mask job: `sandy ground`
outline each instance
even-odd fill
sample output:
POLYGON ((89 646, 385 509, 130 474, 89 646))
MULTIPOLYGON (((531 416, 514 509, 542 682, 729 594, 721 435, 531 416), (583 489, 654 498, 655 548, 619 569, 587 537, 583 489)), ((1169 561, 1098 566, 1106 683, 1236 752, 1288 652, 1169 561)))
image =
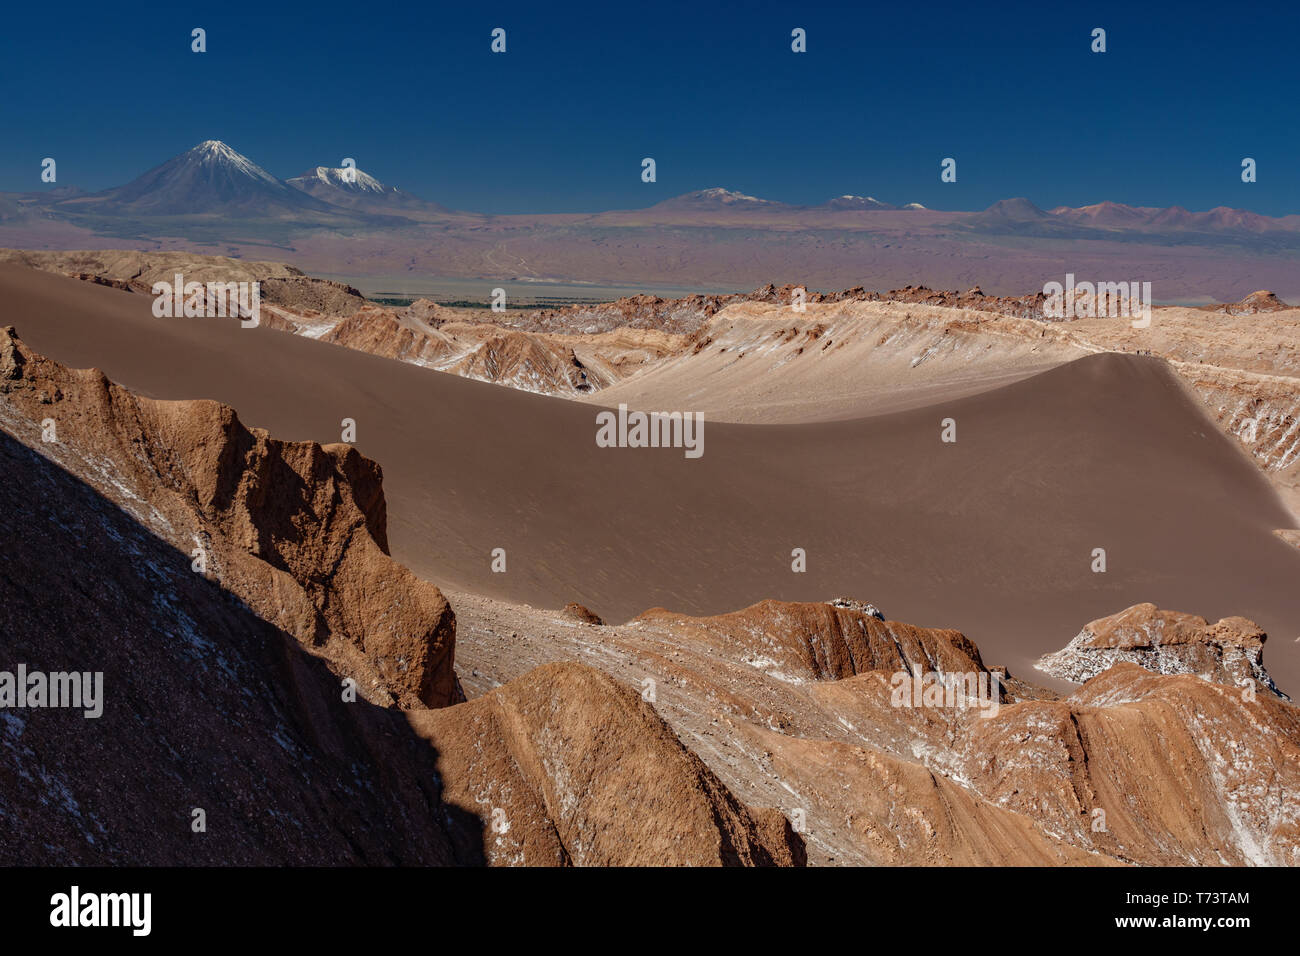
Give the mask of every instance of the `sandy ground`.
POLYGON ((148 298, 15 267, 0 267, 0 317, 39 351, 72 366, 96 366, 127 387, 162 398, 214 398, 235 406, 244 420, 283 437, 337 442, 343 417, 357 420, 357 448, 384 466, 393 555, 439 586, 548 608, 576 599, 615 623, 655 605, 697 614, 727 611, 766 597, 817 601, 842 594, 875 602, 891 619, 958 628, 978 643, 987 659, 1026 673, 1032 660, 1065 644, 1084 623, 1143 600, 1209 617, 1243 614, 1271 632, 1265 661, 1284 691, 1300 690, 1299 553, 1272 532, 1292 523, 1267 482, 1205 416, 1162 361, 1132 356, 1095 355, 976 394, 930 391, 923 407, 805 425, 707 424, 705 456, 691 461, 675 450, 596 448, 593 407, 470 381, 264 329, 246 330, 221 320, 154 320, 148 298), (957 420, 957 443, 940 442, 940 420, 957 420), (807 572, 791 572, 792 549, 807 551, 807 572), (507 573, 491 571, 493 548, 507 551, 507 573), (1095 548, 1106 549, 1107 573, 1091 571, 1095 548))

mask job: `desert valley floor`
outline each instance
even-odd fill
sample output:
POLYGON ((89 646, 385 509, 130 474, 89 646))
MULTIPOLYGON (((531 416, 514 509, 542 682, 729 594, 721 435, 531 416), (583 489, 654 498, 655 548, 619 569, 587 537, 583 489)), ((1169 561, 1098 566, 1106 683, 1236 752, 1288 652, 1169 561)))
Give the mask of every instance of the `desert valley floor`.
MULTIPOLYGON (((13 327, 1 365, 14 391, 7 438, 44 454, 31 430, 65 403, 100 409, 67 429, 70 452, 56 464, 132 514, 149 502, 157 467, 203 486, 187 459, 158 466, 159 438, 199 399, 231 407, 239 422, 193 440, 193 454, 226 468, 222 442, 256 428, 237 448, 323 445, 277 478, 311 489, 322 474, 346 489, 313 500, 355 502, 376 544, 365 568, 391 560, 434 620, 440 588, 454 613, 454 671, 448 623, 426 625, 447 653, 422 657, 431 675, 410 683, 367 645, 335 638, 379 626, 338 611, 342 597, 318 600, 322 620, 353 620, 304 643, 339 673, 353 666, 393 692, 372 721, 404 708, 414 733, 440 751, 445 800, 487 821, 493 809, 538 820, 471 852, 450 815, 427 859, 550 862, 694 862, 609 825, 624 763, 668 780, 658 807, 696 807, 724 863, 1298 862, 1297 709, 1279 697, 1239 704, 1230 651, 1257 639, 1245 625, 1190 623, 1188 666, 1158 674, 1123 661, 1080 686, 1034 666, 1098 621, 1142 604, 1214 620, 1244 617, 1268 634, 1266 670, 1283 693, 1300 691, 1300 550, 1295 545, 1297 376, 1283 349, 1234 354, 1230 329, 1264 316, 1160 309, 1146 339, 1121 319, 1052 324, 998 310, 890 301, 814 301, 804 314, 759 298, 726 305, 690 329, 523 332, 495 327, 470 349, 550 348, 570 334, 570 358, 602 387, 509 388, 498 374, 438 371, 410 341, 467 341, 447 316, 286 305, 256 329, 225 319, 155 319, 150 296, 101 274, 97 280, 0 262, 0 326, 13 327), (999 718, 894 714, 880 703, 894 669, 919 665, 1010 672, 999 718), (622 403, 649 410, 703 410, 706 454, 693 460, 677 449, 606 449, 594 443, 596 411, 622 403), (338 340, 359 315, 402 336, 403 347, 338 340), (601 728, 625 749, 596 768, 570 751, 601 728), (381 489, 338 441, 344 418, 356 422, 355 450, 382 468, 381 489), (586 799, 555 779, 558 750, 583 766, 586 799), (655 724, 636 698, 647 676, 658 681, 655 724), (529 737, 540 708, 564 726, 529 737), (1225 358, 1207 362, 1202 340, 1219 333, 1225 358), (73 370, 93 368, 121 389, 107 391, 73 370), (1089 827, 1096 806, 1109 807, 1109 830, 1089 827), (573 700, 576 716, 554 714, 555 699, 573 700), (505 549, 506 572, 494 570, 493 549, 505 549), (806 571, 791 570, 795 548, 806 554, 806 571), (790 830, 791 807, 809 822, 790 830), (1255 425, 1243 440, 1241 408, 1255 425)), ((305 581, 293 560, 268 555, 267 541, 309 539, 302 520, 335 520, 319 511, 264 524, 257 509, 274 487, 247 487, 249 497, 247 526, 204 531, 305 581)), ((354 582, 302 585, 347 592, 380 618, 407 599, 378 602, 369 569, 354 582)), ((1266 315, 1280 341, 1300 340, 1300 311, 1280 309, 1266 315)), ((211 500, 198 493, 197 528, 234 493, 217 480, 211 500)), ((268 592, 258 584, 240 612, 297 632, 258 603, 268 592)), ((119 860, 170 858, 129 840, 113 851, 119 860)), ((98 858, 67 835, 51 840, 70 861, 98 858)), ((8 453, 13 469, 37 467, 17 446, 8 453)))
POLYGON ((447 375, 264 328, 244 329, 235 323, 154 319, 149 298, 14 267, 0 269, 0 286, 20 335, 36 350, 74 368, 94 367, 138 394, 164 399, 210 398, 233 406, 244 420, 286 440, 337 442, 342 418, 358 422, 356 448, 383 467, 393 555, 436 584, 542 606, 581 602, 609 620, 623 620, 655 605, 694 615, 736 610, 763 598, 816 601, 847 593, 871 601, 899 621, 960 628, 992 658, 1021 672, 1074 635, 1081 624, 1142 600, 1220 618, 1244 609, 1270 633, 1285 637, 1270 646, 1269 670, 1286 686, 1300 687, 1300 618, 1300 553, 1272 533, 1297 525, 1262 475, 1209 421, 1160 360, 1108 352, 1071 361, 989 364, 993 387, 981 391, 970 370, 951 387, 930 378, 922 406, 879 414, 902 390, 864 360, 832 368, 841 395, 796 411, 799 424, 735 425, 725 396, 744 393, 728 380, 710 395, 707 365, 688 393, 677 366, 663 370, 679 380, 663 388, 652 373, 592 397, 600 406, 632 399, 645 409, 706 409, 707 454, 695 461, 674 450, 598 449, 592 407, 447 375), (809 555, 807 573, 791 573, 791 550, 799 547, 809 555), (506 548, 507 573, 492 573, 491 551, 506 548), (1092 550, 1107 549, 1107 573, 1092 573, 1092 550), (958 441, 941 442, 943 418, 956 420, 958 441), (859 408, 849 408, 844 392, 861 394, 859 408))

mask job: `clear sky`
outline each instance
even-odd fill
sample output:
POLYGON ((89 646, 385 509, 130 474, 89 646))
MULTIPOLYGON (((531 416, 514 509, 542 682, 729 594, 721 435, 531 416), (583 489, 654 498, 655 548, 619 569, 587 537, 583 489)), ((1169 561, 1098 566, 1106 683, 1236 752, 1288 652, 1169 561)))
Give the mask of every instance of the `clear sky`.
POLYGON ((1135 205, 1234 206, 1274 215, 1300 212, 1300 87, 1295 53, 1300 6, 1293 2, 1224 3, 771 3, 391 4, 323 1, 307 4, 21 4, 7 8, 0 38, 0 191, 38 190, 41 159, 56 157, 59 184, 98 189, 120 184, 206 138, 222 139, 281 178, 349 157, 381 180, 454 207, 492 212, 576 212, 639 207, 694 189, 721 186, 791 203, 817 203, 846 192, 946 209, 979 209, 1002 197, 1025 196, 1044 208, 1110 199, 1135 205), (957 159, 957 183, 940 183, 940 160, 957 159), (1257 159, 1258 183, 1241 183, 1241 160, 1257 159), (1107 53, 1090 52, 1092 28, 1107 29, 1107 53), (641 159, 656 158, 658 182, 641 183, 641 159), (208 53, 190 52, 192 28, 206 29, 208 53), (507 53, 489 52, 494 27, 507 30, 507 53), (791 52, 791 30, 807 30, 807 53, 791 52))

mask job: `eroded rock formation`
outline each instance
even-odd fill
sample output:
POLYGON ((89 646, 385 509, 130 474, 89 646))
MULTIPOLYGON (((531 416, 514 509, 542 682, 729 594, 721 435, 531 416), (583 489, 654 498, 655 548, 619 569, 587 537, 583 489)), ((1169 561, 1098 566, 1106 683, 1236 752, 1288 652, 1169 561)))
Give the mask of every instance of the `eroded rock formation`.
POLYGON ((803 844, 780 811, 751 809, 741 804, 695 754, 686 749, 649 704, 634 690, 593 668, 574 663, 555 663, 539 667, 487 695, 451 709, 413 713, 410 722, 441 754, 440 775, 449 798, 478 812, 489 823, 483 839, 488 862, 499 865, 803 865, 803 844))
POLYGON ((1037 666, 1046 673, 1081 684, 1122 661, 1135 663, 1157 674, 1200 674, 1217 683, 1241 687, 1244 681, 1254 681, 1275 695, 1282 696, 1263 665, 1263 647, 1268 635, 1254 623, 1242 617, 1229 617, 1212 624, 1196 615, 1160 609, 1150 603, 1142 603, 1086 625, 1064 649, 1042 657, 1037 666))
POLYGON ((96 370, 69 370, 30 351, 9 327, 0 331, 0 390, 10 411, 26 418, 28 426, 55 438, 41 443, 64 467, 87 478, 108 497, 129 509, 177 549, 192 554, 198 567, 270 623, 329 656, 344 672, 355 676, 364 694, 409 706, 443 706, 460 699, 453 668, 454 614, 437 588, 417 578, 387 555, 386 512, 380 467, 347 445, 283 442, 242 424, 231 408, 209 401, 163 402, 140 397, 112 383, 96 370))

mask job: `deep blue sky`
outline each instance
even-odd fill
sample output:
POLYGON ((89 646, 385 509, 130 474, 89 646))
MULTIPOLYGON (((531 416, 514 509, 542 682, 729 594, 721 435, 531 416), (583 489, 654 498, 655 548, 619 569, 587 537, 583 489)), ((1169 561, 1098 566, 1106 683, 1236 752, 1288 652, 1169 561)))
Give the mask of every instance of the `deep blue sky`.
POLYGON ((60 184, 99 189, 124 182, 206 138, 223 139, 282 179, 349 156, 381 180, 456 207, 491 212, 587 211, 640 207, 689 190, 718 185, 785 202, 813 204, 846 192, 946 209, 981 209, 997 199, 1023 195, 1044 207, 1111 199, 1136 205, 1237 206, 1275 215, 1300 212, 1300 91, 1295 54, 1300 15, 1294 2, 1236 4, 1032 3, 981 9, 979 4, 670 3, 409 5, 324 1, 291 7, 251 4, 22 4, 9 8, 0 37, 0 191, 39 190, 40 159, 56 157, 60 184), (938 164, 946 155, 958 159, 958 183, 941 184, 938 164), (498 25, 508 30, 508 53, 491 55, 489 31, 498 25), (1108 53, 1088 52, 1094 26, 1108 29, 1108 53), (190 53, 190 29, 207 28, 208 53, 190 53), (657 159, 658 183, 640 183, 640 159, 657 159), (1239 181, 1243 156, 1259 161, 1258 183, 1239 181), (790 53, 790 30, 808 30, 808 53, 790 53))

